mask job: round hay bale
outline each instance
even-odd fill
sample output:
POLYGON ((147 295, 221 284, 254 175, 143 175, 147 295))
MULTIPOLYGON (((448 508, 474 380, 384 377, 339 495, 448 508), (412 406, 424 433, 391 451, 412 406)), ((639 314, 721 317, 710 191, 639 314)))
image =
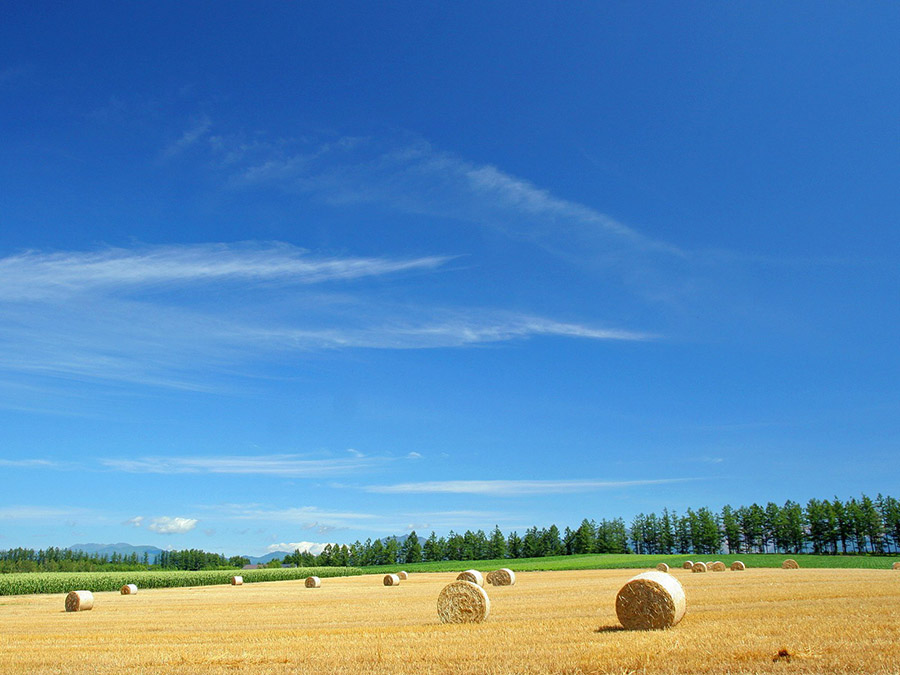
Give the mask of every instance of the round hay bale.
POLYGON ((668 564, 664 563, 660 563, 656 566, 656 570, 660 572, 668 573, 670 568, 669 568, 668 564))
POLYGON ((476 584, 482 588, 484 585, 484 578, 480 571, 474 569, 470 569, 460 573, 457 577, 457 581, 468 581, 476 584))
POLYGON ((627 582, 618 593, 616 599, 616 613, 621 624, 628 630, 645 630, 670 628, 676 625, 683 617, 686 609, 686 599, 681 583, 671 575, 656 571, 652 571, 637 575, 627 582))
POLYGON ((91 610, 94 604, 94 600, 92 592, 84 590, 79 591, 72 591, 67 594, 65 601, 65 610, 68 612, 74 612, 91 610))
POLYGON ((476 623, 481 622, 488 618, 490 610, 490 602, 487 594, 483 588, 475 583, 465 580, 457 580, 444 587, 439 595, 437 603, 437 612, 442 623, 476 623))
POLYGON ((746 568, 745 564, 741 561, 734 561, 729 568, 733 571, 744 571, 746 568))
POLYGON ((799 569, 799 564, 793 559, 786 559, 782 564, 782 569, 799 569))
POLYGON ((397 575, 400 579, 401 580, 407 580, 408 578, 408 573, 405 571, 401 571, 397 573, 397 575))
POLYGON ((123 595, 133 595, 137 593, 138 589, 135 584, 126 584, 121 587, 120 592, 123 595))
POLYGON ((683 563, 682 568, 683 569, 688 570, 692 569, 692 568, 694 564, 693 562, 688 560, 683 563))
POLYGON ((243 584, 243 580, 242 576, 233 576, 231 579, 231 585, 235 586, 237 585, 241 585, 243 584))
POLYGON ((726 570, 726 566, 723 562, 719 561, 715 561, 709 567, 710 570, 716 572, 722 572, 726 570))
POLYGON ((317 576, 310 576, 305 579, 305 588, 321 588, 321 579, 317 576))
POLYGON ((707 567, 706 563, 702 562, 695 562, 691 568, 693 573, 703 573, 707 572, 707 567))
POLYGON ((895 570, 900 570, 900 562, 894 562, 892 566, 892 569, 895 570))
POLYGON ((400 581, 400 577, 396 574, 388 574, 384 576, 383 581, 384 586, 395 586, 399 585, 400 581))
POLYGON ((514 585, 516 581, 515 573, 511 569, 505 568, 501 568, 501 569, 490 572, 485 576, 485 581, 489 584, 496 586, 507 586, 514 585))

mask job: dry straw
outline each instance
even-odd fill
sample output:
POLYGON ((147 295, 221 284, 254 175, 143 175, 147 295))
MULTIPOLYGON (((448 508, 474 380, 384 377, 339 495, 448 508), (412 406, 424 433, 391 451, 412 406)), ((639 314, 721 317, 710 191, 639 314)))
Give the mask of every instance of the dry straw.
POLYGON ((680 582, 671 575, 656 571, 652 571, 637 575, 627 582, 619 591, 616 598, 616 611, 619 621, 627 630, 644 630, 670 628, 676 625, 683 617, 686 609, 686 598, 680 582))
POLYGON ((407 580, 408 578, 408 573, 405 571, 401 571, 397 573, 397 575, 400 579, 401 580, 407 580))
POLYGON ((745 564, 741 561, 734 561, 729 568, 733 571, 744 571, 746 568, 745 564))
POLYGON ((900 562, 895 562, 894 564, 893 562, 892 569, 895 570, 900 570, 900 562))
POLYGON ((383 581, 384 586, 395 586, 399 585, 400 581, 400 577, 396 574, 388 574, 384 576, 383 581))
POLYGON ((121 587, 120 592, 123 595, 133 595, 137 593, 138 589, 135 584, 126 584, 121 587))
POLYGON ((437 607, 438 615, 442 623, 474 623, 481 622, 488 618, 490 610, 490 602, 487 594, 483 588, 472 582, 464 580, 457 580, 444 587, 438 596, 437 607))
POLYGON ((231 585, 241 585, 243 584, 243 580, 242 576, 233 576, 231 579, 231 585))
POLYGON ((799 564, 793 559, 786 559, 782 564, 782 569, 799 569, 799 564))
POLYGON ((656 570, 660 572, 668 573, 670 568, 669 568, 668 564, 664 563, 660 563, 656 566, 656 570))
POLYGON ((722 572, 726 570, 726 566, 723 562, 719 561, 714 561, 709 567, 710 570, 716 572, 722 572))
POLYGON ((310 576, 305 579, 305 588, 321 588, 321 579, 317 576, 310 576))
POLYGON ((73 591, 69 592, 65 600, 65 610, 68 612, 87 611, 92 609, 94 602, 93 594, 90 591, 82 590, 80 591, 73 591))
POLYGON ((683 563, 682 568, 683 569, 688 570, 692 569, 692 568, 694 564, 693 562, 688 560, 683 563))
POLYGON ((487 583, 495 586, 507 586, 514 585, 516 581, 515 573, 511 569, 505 568, 501 568, 501 569, 490 572, 486 575, 485 580, 487 583))
POLYGON ((706 563, 702 562, 697 562, 692 565, 692 572, 697 573, 703 573, 707 572, 707 567, 706 563))
POLYGON ((474 569, 470 569, 460 573, 457 577, 457 581, 468 581, 476 584, 482 588, 484 585, 484 578, 480 571, 474 569))

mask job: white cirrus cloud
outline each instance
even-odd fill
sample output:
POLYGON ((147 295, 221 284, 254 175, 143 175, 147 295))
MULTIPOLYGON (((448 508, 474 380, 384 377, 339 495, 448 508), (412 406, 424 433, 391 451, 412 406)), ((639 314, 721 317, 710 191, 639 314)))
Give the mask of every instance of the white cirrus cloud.
POLYGON ((284 477, 317 477, 354 472, 370 468, 381 462, 390 461, 383 458, 359 456, 323 459, 309 459, 299 455, 287 455, 188 457, 149 457, 134 459, 121 459, 109 458, 100 460, 101 465, 114 470, 130 473, 169 474, 245 474, 268 475, 284 477))
POLYGON ((74 516, 82 516, 88 513, 85 509, 73 507, 55 507, 24 505, 10 506, 0 507, 0 520, 15 521, 61 521, 74 516))
POLYGON ((161 534, 180 534, 188 532, 194 529, 198 523, 197 519, 181 517, 157 517, 152 520, 148 526, 151 531, 161 534))
POLYGON ((692 478, 678 478, 676 479, 657 479, 622 481, 576 480, 467 480, 402 483, 390 485, 374 485, 363 488, 367 492, 387 494, 423 494, 434 493, 457 494, 472 494, 490 496, 521 496, 586 492, 607 489, 635 487, 668 484, 696 480, 692 478))
POLYGON ((137 516, 132 518, 125 521, 122 525, 129 525, 135 527, 141 527, 144 520, 144 516, 137 516))

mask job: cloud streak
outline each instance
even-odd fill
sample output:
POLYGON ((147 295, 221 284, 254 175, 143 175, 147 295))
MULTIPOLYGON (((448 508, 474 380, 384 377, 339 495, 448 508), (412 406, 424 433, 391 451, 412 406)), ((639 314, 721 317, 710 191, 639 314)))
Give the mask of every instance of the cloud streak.
POLYGON ((135 459, 101 459, 100 464, 109 469, 130 473, 163 474, 218 474, 241 475, 265 475, 298 478, 310 478, 343 474, 367 469, 389 460, 382 458, 356 457, 329 459, 306 459, 298 455, 270 455, 266 456, 174 457, 150 457, 135 459))
POLYGON ((367 486, 363 489, 368 492, 386 494, 466 494, 505 497, 526 496, 588 492, 609 489, 637 487, 668 484, 697 480, 692 478, 622 481, 574 480, 484 480, 436 481, 367 486))

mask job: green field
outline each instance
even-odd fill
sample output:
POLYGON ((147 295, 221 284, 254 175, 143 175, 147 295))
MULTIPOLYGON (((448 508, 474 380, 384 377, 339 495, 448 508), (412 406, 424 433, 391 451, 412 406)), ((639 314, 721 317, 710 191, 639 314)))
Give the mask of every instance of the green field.
POLYGON ((685 561, 720 561, 728 565, 739 559, 749 567, 779 568, 785 559, 792 558, 803 568, 848 568, 889 569, 894 561, 900 560, 900 553, 896 557, 882 556, 854 556, 798 554, 753 554, 731 555, 646 555, 624 554, 592 554, 522 559, 507 559, 472 561, 448 561, 367 567, 363 568, 364 573, 382 573, 395 572, 400 569, 410 572, 443 572, 470 569, 485 571, 504 567, 517 571, 539 571, 595 569, 644 569, 653 568, 663 561, 671 567, 681 567, 685 561))
POLYGON ((132 583, 141 588, 162 588, 229 584, 233 575, 242 576, 244 583, 304 579, 309 576, 329 577, 358 575, 363 573, 360 568, 338 567, 317 567, 313 568, 282 568, 247 570, 219 570, 185 571, 170 570, 123 572, 50 572, 0 574, 0 595, 17 595, 51 593, 66 593, 73 590, 106 591, 117 591, 124 585, 132 583))

